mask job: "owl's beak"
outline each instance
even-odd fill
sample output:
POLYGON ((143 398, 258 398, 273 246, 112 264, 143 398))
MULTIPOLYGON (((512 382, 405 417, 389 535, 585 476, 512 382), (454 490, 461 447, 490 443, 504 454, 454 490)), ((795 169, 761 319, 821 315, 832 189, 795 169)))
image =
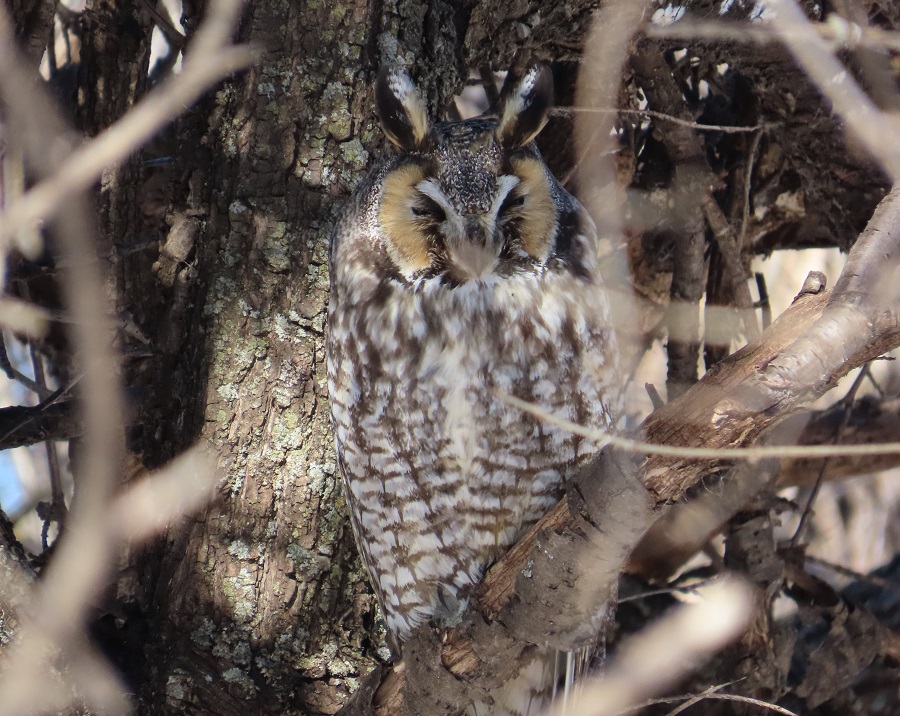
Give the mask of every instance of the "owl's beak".
POLYGON ((459 241, 448 244, 448 254, 453 267, 456 278, 463 280, 478 279, 483 278, 491 274, 497 262, 501 248, 494 239, 493 226, 488 225, 482 217, 474 216, 468 216, 464 218, 462 235, 459 241))

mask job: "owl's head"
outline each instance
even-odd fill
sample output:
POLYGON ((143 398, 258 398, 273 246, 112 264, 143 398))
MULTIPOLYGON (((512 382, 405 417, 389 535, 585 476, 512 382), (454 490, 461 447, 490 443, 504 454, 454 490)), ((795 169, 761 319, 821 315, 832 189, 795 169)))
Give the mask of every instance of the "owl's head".
POLYGON ((388 161, 381 179, 377 210, 378 236, 394 268, 406 281, 436 277, 451 285, 516 273, 545 265, 571 248, 573 231, 580 233, 586 218, 580 204, 563 189, 548 170, 533 141, 547 121, 553 93, 552 75, 545 68, 535 68, 504 90, 498 118, 480 118, 455 122, 431 122, 413 82, 400 70, 381 70, 375 92, 378 114, 385 133, 399 151, 388 161))

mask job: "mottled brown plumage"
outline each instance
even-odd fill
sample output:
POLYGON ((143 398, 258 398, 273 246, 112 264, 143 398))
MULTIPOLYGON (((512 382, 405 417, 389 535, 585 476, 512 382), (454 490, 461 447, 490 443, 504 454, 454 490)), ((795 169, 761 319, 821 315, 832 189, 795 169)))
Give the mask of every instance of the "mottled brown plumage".
MULTIPOLYGON (((458 620, 484 570, 560 498, 567 477, 592 448, 581 439, 507 405, 498 392, 534 402, 566 419, 610 429, 617 419, 621 381, 607 301, 597 267, 597 239, 594 226, 581 205, 551 176, 532 141, 544 124, 552 95, 549 72, 533 69, 507 94, 500 118, 430 124, 410 79, 396 71, 380 75, 376 96, 383 127, 397 149, 379 162, 352 197, 333 235, 328 343, 329 384, 338 458, 357 539, 395 648, 421 623, 451 624, 458 620)), ((521 685, 491 705, 472 706, 472 713, 526 713, 533 694, 521 685)), ((540 690, 552 676, 549 662, 535 662, 523 680, 540 690)))

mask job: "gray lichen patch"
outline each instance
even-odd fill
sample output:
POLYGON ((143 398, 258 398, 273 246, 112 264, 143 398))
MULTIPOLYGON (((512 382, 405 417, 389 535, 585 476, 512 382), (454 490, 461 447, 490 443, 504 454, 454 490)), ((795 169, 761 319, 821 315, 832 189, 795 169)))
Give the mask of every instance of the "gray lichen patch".
POLYGON ((255 573, 246 566, 241 566, 237 575, 225 577, 222 581, 224 594, 232 608, 234 620, 240 623, 248 623, 256 615, 256 584, 255 573))
POLYGON ((349 110, 349 91, 347 87, 339 83, 333 82, 327 85, 322 95, 323 110, 325 111, 324 124, 328 132, 335 140, 342 142, 349 139, 352 133, 352 116, 349 110))

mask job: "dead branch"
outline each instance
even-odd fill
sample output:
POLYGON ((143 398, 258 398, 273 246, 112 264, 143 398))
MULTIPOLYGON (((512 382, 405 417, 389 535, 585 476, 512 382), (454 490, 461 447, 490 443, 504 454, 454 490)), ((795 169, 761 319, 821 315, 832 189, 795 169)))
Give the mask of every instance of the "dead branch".
POLYGON ((0 409, 0 450, 35 444, 47 440, 64 440, 80 435, 83 431, 80 417, 77 413, 75 401, 68 400, 44 406, 14 406, 0 409))
MULTIPOLYGON (((852 250, 834 291, 802 296, 759 338, 710 371, 692 392, 654 412, 643 425, 645 438, 652 443, 725 447, 746 444, 801 405, 821 396, 849 371, 897 346, 900 339, 900 311, 883 284, 892 278, 900 253, 900 191, 894 189, 881 203, 852 250)), ((653 494, 658 505, 676 500, 698 479, 698 474, 720 466, 651 455, 642 466, 642 481, 653 494)))
MULTIPOLYGON (((700 303, 707 285, 705 258, 706 246, 706 226, 710 228, 718 246, 724 268, 723 293, 728 303, 738 307, 740 324, 749 340, 758 336, 758 327, 747 282, 748 272, 743 265, 739 237, 712 194, 720 182, 708 163, 705 149, 697 132, 683 124, 674 124, 661 137, 674 168, 673 195, 677 208, 676 225, 679 229, 675 249, 670 311, 672 315, 668 348, 670 381, 689 385, 696 381, 700 344, 699 325, 700 303)), ((690 116, 688 107, 667 63, 656 47, 647 46, 629 60, 636 79, 651 106, 664 114, 686 118, 690 116)), ((670 400, 684 391, 684 384, 681 389, 669 392, 670 400)), ((734 335, 725 338, 726 345, 734 335)), ((733 321, 723 325, 734 327, 733 321)))
MULTIPOLYGON (((675 124, 663 135, 666 148, 675 167, 675 173, 672 183, 672 196, 677 208, 673 221, 675 232, 674 260, 669 309, 666 321, 669 337, 667 344, 668 362, 667 391, 670 399, 682 394, 697 381, 701 345, 700 324, 700 302, 703 296, 707 279, 705 227, 700 207, 693 199, 711 191, 715 183, 710 172, 700 169, 705 163, 704 152, 697 133, 682 124, 675 124)), ((652 107, 661 112, 685 119, 691 118, 681 94, 663 57, 656 51, 643 50, 632 57, 630 61, 636 80, 652 107)))
MULTIPOLYGON (((842 440, 845 444, 874 444, 886 442, 895 438, 900 432, 900 399, 879 400, 871 396, 864 396, 855 405, 842 440)), ((825 480, 838 480, 877 472, 895 467, 900 463, 900 455, 873 455, 862 457, 833 457, 829 459, 825 480)), ((809 445, 822 444, 832 437, 844 418, 846 410, 843 406, 836 405, 831 408, 808 415, 802 414, 788 420, 807 421, 798 444, 809 445)), ((778 487, 798 486, 802 487, 811 485, 821 467, 822 460, 798 459, 782 461, 778 477, 778 487)))
MULTIPOLYGON (((663 578, 671 574, 722 529, 723 525, 750 501, 768 487, 810 486, 814 483, 824 461, 820 459, 783 459, 738 464, 717 484, 686 502, 680 502, 665 512, 647 532, 629 558, 628 571, 651 577, 663 578)), ((840 444, 878 444, 893 440, 900 431, 900 403, 897 399, 880 400, 867 395, 856 404, 840 444)), ((832 440, 846 413, 843 405, 837 404, 826 410, 800 413, 789 417, 777 426, 777 444, 821 445, 832 440)), ((892 454, 861 456, 837 456, 829 458, 825 478, 829 481, 845 479, 896 467, 900 462, 900 456, 892 454)), ((774 430, 762 438, 775 445, 774 430)))

